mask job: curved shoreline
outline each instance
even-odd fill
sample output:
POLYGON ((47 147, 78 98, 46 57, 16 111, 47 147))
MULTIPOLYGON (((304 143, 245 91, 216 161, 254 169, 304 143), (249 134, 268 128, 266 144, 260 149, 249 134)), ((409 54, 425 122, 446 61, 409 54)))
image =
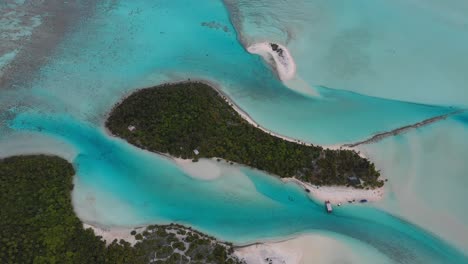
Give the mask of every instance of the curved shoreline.
MULTIPOLYGON (((294 138, 283 135, 268 129, 262 126, 258 123, 246 112, 228 95, 222 90, 221 85, 213 81, 208 80, 200 78, 190 78, 186 80, 170 81, 161 83, 156 85, 155 87, 166 85, 172 85, 184 83, 197 82, 205 84, 217 91, 221 98, 233 108, 245 121, 266 133, 273 136, 284 140, 290 142, 300 144, 307 146, 319 146, 325 149, 336 150, 342 149, 345 150, 356 150, 352 147, 348 147, 341 143, 330 145, 323 145, 315 143, 308 141, 304 141, 294 138)), ((121 99, 114 103, 110 111, 105 114, 104 120, 107 120, 115 106, 119 105, 121 103, 131 95, 136 92, 143 89, 149 88, 150 87, 145 87, 134 90, 128 92, 123 95, 121 99)), ((108 135, 114 137, 118 137, 112 133, 104 124, 103 128, 108 135)), ((172 159, 173 157, 166 153, 158 152, 157 153, 172 159)), ((362 158, 367 158, 363 153, 357 152, 362 158)))
MULTIPOLYGON (((205 84, 213 88, 220 96, 227 103, 246 121, 257 128, 268 134, 284 140, 286 141, 304 145, 307 146, 320 146, 325 149, 329 149, 333 150, 344 149, 352 150, 352 148, 346 147, 340 144, 328 145, 312 144, 314 143, 299 140, 294 138, 288 137, 272 131, 262 126, 258 123, 246 112, 236 103, 221 89, 221 85, 215 82, 204 79, 198 78, 190 78, 187 80, 173 81, 161 83, 154 86, 157 87, 164 85, 173 85, 193 82, 197 82, 205 84)), ((115 106, 119 105, 121 103, 131 95, 140 90, 148 88, 146 87, 130 91, 114 104, 111 110, 105 114, 105 120, 107 120, 115 106)), ((104 129, 109 136, 116 137, 106 126, 103 126, 104 129)), ((171 158, 174 158, 166 153, 158 152, 158 154, 171 158)), ((358 153, 361 157, 366 158, 362 153, 358 153)))
MULTIPOLYGON (((369 190, 359 189, 351 187, 341 186, 335 186, 319 187, 299 180, 294 178, 284 178, 272 174, 271 175, 286 183, 293 182, 299 186, 310 191, 309 198, 322 201, 330 200, 333 204, 344 203, 348 201, 365 199, 369 201, 377 201, 383 198, 383 187, 369 190)), ((214 82, 202 79, 190 79, 186 80, 162 83, 155 87, 166 85, 174 85, 184 83, 198 82, 209 86, 216 91, 223 100, 246 121, 251 125, 270 135, 286 141, 306 146, 319 146, 324 149, 337 150, 341 149, 346 150, 356 150, 351 148, 338 145, 321 146, 321 145, 305 142, 276 133, 263 127, 259 124, 247 113, 230 98, 227 94, 223 92, 219 84, 214 82)), ((200 180, 214 180, 222 174, 215 170, 206 175, 201 175, 201 172, 211 168, 219 166, 214 158, 204 160, 199 164, 192 164, 192 159, 183 159, 173 156, 168 153, 163 153, 155 151, 158 154, 167 158, 176 164, 190 176, 200 180)), ((120 138, 115 135, 104 125, 105 132, 112 137, 120 138)), ((135 92, 134 90, 114 105, 119 105, 129 96, 135 92)), ((356 151, 359 156, 367 160, 367 157, 360 152, 356 151)), ((107 120, 113 110, 111 110, 107 115, 107 120)), ((139 147, 150 152, 155 152, 139 147)), ((237 164, 243 166, 242 164, 237 164)))
POLYGON ((291 79, 295 77, 296 73, 296 65, 293 58, 289 52, 287 48, 279 44, 270 42, 261 42, 250 45, 246 50, 250 53, 260 55, 268 63, 275 69, 278 76, 282 81, 286 81, 291 79))

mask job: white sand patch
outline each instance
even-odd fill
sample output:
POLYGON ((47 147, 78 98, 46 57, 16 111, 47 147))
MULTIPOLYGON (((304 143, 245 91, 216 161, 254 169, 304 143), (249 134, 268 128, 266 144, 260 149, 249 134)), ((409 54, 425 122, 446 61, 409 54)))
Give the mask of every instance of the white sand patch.
POLYGON ((106 228, 108 227, 102 227, 94 225, 83 223, 83 226, 85 229, 90 228, 93 230, 96 236, 100 236, 105 240, 108 245, 112 243, 115 239, 120 240, 122 239, 128 242, 133 245, 137 242, 135 238, 131 233, 132 230, 135 230, 135 228, 130 228, 112 227, 106 228))
POLYGON ((364 199, 370 202, 375 202, 381 200, 384 196, 384 188, 379 188, 367 190, 363 189, 359 189, 351 187, 337 186, 320 186, 320 187, 307 183, 301 181, 295 178, 281 178, 285 182, 293 182, 301 186, 310 190, 310 197, 317 200, 324 201, 329 201, 333 204, 337 204, 340 203, 344 205, 348 203, 348 201, 353 201, 358 202, 364 199))
POLYGON ((325 263, 376 263, 368 261, 371 260, 379 259, 379 263, 387 263, 388 261, 385 257, 369 248, 365 248, 356 241, 349 241, 350 243, 330 237, 320 234, 306 234, 289 240, 278 242, 271 242, 253 245, 236 249, 234 254, 244 260, 249 264, 307 264, 312 263, 316 264, 325 263), (358 253, 356 249, 362 249, 358 253))
POLYGON ((213 180, 219 178, 222 174, 222 170, 221 165, 217 164, 215 160, 209 159, 200 159, 196 162, 191 161, 193 160, 186 159, 174 158, 175 162, 181 167, 183 171, 187 173, 188 175, 198 179, 205 180, 213 180))
POLYGON ((15 132, 15 133, 0 141, 0 158, 11 156, 20 155, 40 154, 49 155, 56 155, 61 157, 70 162, 76 157, 77 151, 70 145, 57 139, 35 132, 15 132))
POLYGON ((276 69, 279 78, 283 81, 291 80, 295 76, 296 72, 296 65, 292 57, 287 48, 279 44, 266 42, 258 43, 252 45, 247 48, 247 51, 253 54, 257 54, 261 56, 276 69))

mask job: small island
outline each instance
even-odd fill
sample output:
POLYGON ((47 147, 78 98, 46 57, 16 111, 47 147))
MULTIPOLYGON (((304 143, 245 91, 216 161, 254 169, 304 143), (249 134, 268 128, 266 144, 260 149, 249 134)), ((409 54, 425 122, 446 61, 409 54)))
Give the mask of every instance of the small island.
POLYGON ((75 172, 73 166, 65 160, 54 156, 33 155, 29 156, 18 156, 0 159, 0 199, 1 203, 0 226, 0 263, 107 263, 111 264, 120 263, 145 264, 150 263, 209 263, 213 264, 222 263, 230 264, 245 263, 234 255, 234 248, 232 244, 219 241, 214 238, 187 227, 178 224, 162 225, 152 225, 142 229, 128 231, 135 241, 134 245, 122 240, 104 241, 101 236, 96 236, 91 228, 84 229, 82 222, 74 213, 71 201, 71 192, 73 188, 73 176, 75 172))
POLYGON ((106 122, 106 127, 115 135, 138 147, 154 152, 196 161, 200 158, 217 158, 249 166, 285 178, 294 177, 304 182, 319 185, 352 186, 358 188, 374 188, 383 186, 384 182, 379 179, 380 174, 371 162, 354 151, 345 149, 333 150, 297 142, 290 142, 266 132, 244 119, 236 110, 228 99, 216 89, 205 83, 189 81, 162 85, 137 91, 115 106, 106 122))

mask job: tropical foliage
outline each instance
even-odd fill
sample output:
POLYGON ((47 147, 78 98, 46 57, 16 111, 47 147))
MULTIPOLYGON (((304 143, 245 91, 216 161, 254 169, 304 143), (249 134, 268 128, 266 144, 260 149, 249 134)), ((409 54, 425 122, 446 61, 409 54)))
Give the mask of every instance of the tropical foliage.
POLYGON ((179 225, 151 226, 141 232, 131 231, 138 241, 133 247, 128 242, 115 240, 108 247, 101 237, 96 237, 91 229, 84 229, 82 223, 75 215, 72 207, 70 194, 73 187, 72 180, 74 169, 67 161, 57 157, 38 155, 34 156, 18 156, 0 160, 0 263, 75 263, 79 264, 104 263, 127 263, 131 264, 166 263, 242 263, 233 256, 233 248, 231 244, 222 243, 196 231, 179 225))
POLYGON ((374 187, 383 185, 383 181, 379 180, 380 173, 376 170, 373 164, 352 150, 334 150, 324 149, 319 146, 309 146, 299 143, 289 142, 269 134, 250 124, 239 115, 225 99, 213 88, 203 83, 195 82, 183 82, 139 90, 124 100, 113 109, 107 121, 106 125, 112 133, 139 147, 161 153, 167 153, 173 156, 186 159, 211 158, 215 157, 246 165, 284 177, 290 177, 295 176, 304 181, 319 185, 350 185, 350 179, 355 177, 362 180, 362 184, 358 182, 353 184, 357 187, 374 187))

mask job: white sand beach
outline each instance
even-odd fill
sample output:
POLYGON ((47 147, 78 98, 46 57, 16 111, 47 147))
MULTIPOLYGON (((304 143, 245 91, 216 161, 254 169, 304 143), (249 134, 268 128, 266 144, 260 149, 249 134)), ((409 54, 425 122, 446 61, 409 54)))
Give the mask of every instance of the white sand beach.
MULTIPOLYGON (((307 264, 311 263, 318 264, 322 263, 326 264, 333 263, 365 263, 380 254, 377 252, 367 252, 364 254, 358 253, 359 245, 350 246, 351 243, 345 243, 341 240, 337 240, 332 236, 328 236, 321 234, 304 234, 292 239, 276 242, 268 242, 246 246, 247 247, 240 247, 235 250, 235 255, 241 259, 245 260, 248 264, 252 263, 259 264, 307 264)), ((384 256, 379 256, 379 263, 388 263, 384 256)))
POLYGON ((222 174, 221 167, 212 159, 200 159, 196 162, 191 161, 193 160, 188 159, 174 158, 175 162, 181 167, 183 171, 187 173, 188 175, 197 179, 206 180, 213 180, 220 177, 222 174))
MULTIPOLYGON (((322 201, 328 200, 334 204, 342 203, 343 204, 353 200, 358 201, 364 199, 370 202, 380 201, 384 195, 384 187, 371 190, 359 189, 341 186, 333 186, 319 187, 306 183, 294 178, 282 178, 283 181, 287 182, 292 181, 301 186, 309 189, 311 198, 322 201)), ((189 175, 198 179, 207 180, 212 180, 221 176, 221 169, 215 164, 213 164, 213 160, 205 159, 201 159, 197 162, 176 158, 171 158, 186 171, 189 175)), ((217 84, 204 80, 195 80, 197 81, 205 83, 216 89, 222 98, 245 120, 250 124, 256 127, 264 132, 287 141, 308 146, 314 145, 311 143, 284 136, 269 130, 261 126, 254 120, 224 93, 217 84)), ((323 146, 321 147, 336 150, 340 149, 347 150, 356 150, 356 149, 345 147, 339 144, 323 146)), ((368 158, 361 152, 357 151, 360 156, 364 158, 368 158)))
MULTIPOLYGON (((307 146, 313 146, 314 144, 296 139, 294 138, 288 137, 272 131, 264 127, 259 124, 247 113, 239 106, 231 100, 229 96, 225 94, 217 84, 208 81, 200 80, 196 80, 209 85, 214 88, 227 103, 245 120, 250 124, 256 127, 266 133, 279 138, 283 139, 283 140, 307 146)), ((346 147, 341 144, 334 144, 332 145, 320 145, 325 149, 329 149, 336 150, 340 149, 347 150, 357 150, 353 148, 346 147)), ((361 157, 366 158, 366 156, 358 151, 358 153, 361 157)), ((315 144, 317 146, 319 144, 315 144)))
POLYGON ((89 224, 83 223, 83 226, 85 229, 90 228, 93 230, 96 236, 100 236, 105 240, 108 245, 112 243, 115 239, 119 240, 122 239, 128 242, 133 245, 137 242, 136 241, 133 235, 131 235, 131 231, 133 230, 137 230, 144 227, 134 228, 112 227, 107 228, 89 224))
POLYGON ((375 202, 381 200, 384 196, 384 187, 369 190, 353 188, 354 187, 336 186, 317 186, 307 183, 301 181, 295 178, 282 178, 282 181, 287 182, 292 182, 310 190, 309 194, 311 198, 321 201, 329 201, 335 205, 339 203, 346 204, 350 201, 358 202, 364 199, 370 202, 375 202))

